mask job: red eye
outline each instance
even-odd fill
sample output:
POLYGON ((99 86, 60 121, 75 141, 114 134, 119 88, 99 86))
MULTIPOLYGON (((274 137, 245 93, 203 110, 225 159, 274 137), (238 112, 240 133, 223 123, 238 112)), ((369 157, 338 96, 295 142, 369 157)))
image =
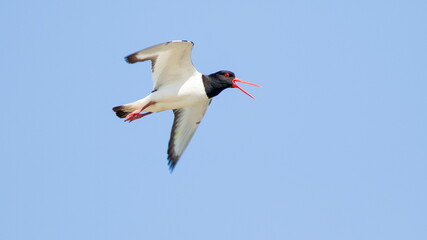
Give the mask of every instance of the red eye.
POLYGON ((229 73, 225 73, 224 75, 225 77, 229 77, 231 75, 229 73))

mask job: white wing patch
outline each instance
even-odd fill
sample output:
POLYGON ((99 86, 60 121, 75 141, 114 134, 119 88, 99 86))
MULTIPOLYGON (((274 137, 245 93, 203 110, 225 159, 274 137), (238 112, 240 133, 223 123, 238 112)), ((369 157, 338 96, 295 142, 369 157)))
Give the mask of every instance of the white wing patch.
POLYGON ((168 153, 169 166, 171 171, 172 171, 179 159, 182 154, 189 143, 205 113, 209 104, 211 100, 207 98, 207 100, 192 106, 182 108, 173 110, 175 116, 170 138, 169 142, 168 153))
POLYGON ((184 81, 187 79, 197 71, 194 67, 191 60, 191 53, 193 44, 191 41, 179 40, 178 40, 156 45, 142 50, 130 55, 125 58, 127 62, 132 63, 151 60, 152 66, 153 90, 158 88, 165 84, 178 81, 184 81))

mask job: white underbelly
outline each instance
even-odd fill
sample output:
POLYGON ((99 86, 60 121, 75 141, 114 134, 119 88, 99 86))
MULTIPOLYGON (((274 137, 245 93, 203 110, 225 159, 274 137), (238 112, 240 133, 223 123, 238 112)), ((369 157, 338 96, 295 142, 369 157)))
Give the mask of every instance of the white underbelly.
POLYGON ((203 83, 200 76, 198 81, 196 80, 188 81, 184 84, 179 86, 174 85, 170 85, 162 87, 156 91, 149 95, 149 100, 157 103, 151 106, 144 110, 146 111, 151 112, 156 112, 185 107, 193 105, 200 102, 208 99, 207 95, 206 95, 203 83))

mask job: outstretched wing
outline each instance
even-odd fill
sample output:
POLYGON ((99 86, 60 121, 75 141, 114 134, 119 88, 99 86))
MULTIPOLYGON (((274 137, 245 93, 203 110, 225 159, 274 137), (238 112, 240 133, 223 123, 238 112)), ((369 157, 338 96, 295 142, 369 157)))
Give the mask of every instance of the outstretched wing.
POLYGON ((172 172, 179 159, 182 154, 190 141, 203 117, 211 100, 210 99, 191 106, 173 110, 175 116, 170 138, 169 142, 168 153, 169 167, 172 172))
POLYGON ((129 63, 133 63, 151 60, 152 66, 153 90, 157 89, 163 85, 178 81, 184 81, 194 74, 197 70, 194 67, 191 60, 191 51, 194 44, 190 41, 184 40, 178 40, 156 45, 142 50, 126 57, 125 60, 129 63))

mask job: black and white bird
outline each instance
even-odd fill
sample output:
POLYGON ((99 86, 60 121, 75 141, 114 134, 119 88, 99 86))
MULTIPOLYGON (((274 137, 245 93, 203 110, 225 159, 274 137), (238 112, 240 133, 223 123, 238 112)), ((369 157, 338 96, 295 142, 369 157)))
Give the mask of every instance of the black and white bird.
POLYGON ((172 171, 180 158, 196 130, 204 115, 213 97, 217 96, 221 91, 227 88, 237 88, 252 98, 254 97, 235 84, 237 82, 244 83, 259 87, 258 85, 238 79, 233 72, 224 70, 208 75, 204 75, 197 71, 193 65, 191 59, 191 53, 194 42, 183 40, 177 40, 153 46, 130 55, 125 58, 128 63, 135 63, 150 60, 152 65, 152 70, 153 88, 150 94, 144 98, 131 103, 115 107, 113 109, 118 117, 130 122, 152 113, 168 110, 173 110, 175 118, 173 124, 167 153, 168 157, 170 170, 172 171))

